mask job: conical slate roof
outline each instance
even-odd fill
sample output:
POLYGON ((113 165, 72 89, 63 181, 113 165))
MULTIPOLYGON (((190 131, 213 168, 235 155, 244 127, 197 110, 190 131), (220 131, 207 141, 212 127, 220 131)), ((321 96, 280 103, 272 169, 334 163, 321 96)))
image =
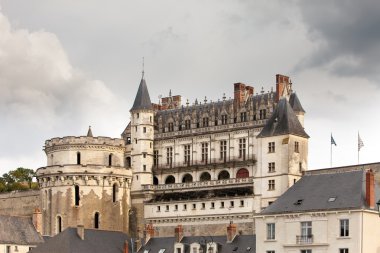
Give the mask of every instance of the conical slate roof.
POLYGON ((89 126, 88 133, 87 132, 87 137, 93 137, 92 130, 91 131, 91 126, 89 126))
POLYGON ((134 103, 131 109, 132 112, 132 110, 149 109, 153 109, 150 98, 146 83, 145 79, 143 78, 142 78, 139 86, 138 91, 135 98, 134 103))
POLYGON ((268 137, 282 135, 290 134, 308 138, 310 138, 304 130, 302 126, 286 98, 282 98, 279 102, 276 108, 271 117, 258 136, 258 138, 268 137))
POLYGON ((305 113, 305 112, 299 100, 297 95, 295 94, 297 93, 293 93, 290 95, 289 102, 294 112, 301 112, 305 113))

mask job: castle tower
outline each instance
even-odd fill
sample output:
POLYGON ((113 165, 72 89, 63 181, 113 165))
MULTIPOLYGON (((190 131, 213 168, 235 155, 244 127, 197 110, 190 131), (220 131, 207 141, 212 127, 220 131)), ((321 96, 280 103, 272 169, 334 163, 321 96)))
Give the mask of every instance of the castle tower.
POLYGON ((133 220, 133 224, 130 233, 136 237, 141 237, 143 232, 144 210, 143 201, 149 199, 149 191, 145 191, 144 186, 148 186, 153 184, 153 177, 152 172, 153 162, 154 120, 154 113, 147 87, 144 77, 142 77, 134 103, 130 111, 131 115, 130 135, 131 151, 130 153, 132 162, 131 166, 133 171, 132 188, 133 220))
POLYGON ((308 136, 292 108, 286 97, 281 97, 273 113, 260 133, 257 137, 258 143, 258 159, 260 162, 258 165, 261 177, 265 179, 255 186, 255 191, 262 193, 261 207, 265 207, 275 200, 291 186, 301 178, 303 170, 307 170, 308 144, 308 136))
POLYGON ((128 232, 129 225, 130 189, 132 174, 131 170, 126 168, 124 162, 125 144, 123 139, 114 139, 106 137, 93 137, 91 129, 89 129, 87 136, 55 138, 46 141, 44 149, 47 156, 47 166, 37 169, 37 178, 41 191, 43 223, 43 234, 52 236, 62 231, 68 227, 75 227, 80 224, 87 228, 128 232))

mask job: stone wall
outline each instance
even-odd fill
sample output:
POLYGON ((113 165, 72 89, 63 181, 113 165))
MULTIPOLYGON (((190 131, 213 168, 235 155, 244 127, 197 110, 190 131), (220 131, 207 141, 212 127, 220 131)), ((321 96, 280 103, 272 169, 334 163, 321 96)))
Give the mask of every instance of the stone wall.
POLYGON ((6 215, 25 216, 32 216, 33 212, 36 207, 40 208, 41 201, 40 196, 40 192, 41 191, 37 190, 29 191, 16 191, 8 193, 4 193, 0 194, 0 214, 6 215))

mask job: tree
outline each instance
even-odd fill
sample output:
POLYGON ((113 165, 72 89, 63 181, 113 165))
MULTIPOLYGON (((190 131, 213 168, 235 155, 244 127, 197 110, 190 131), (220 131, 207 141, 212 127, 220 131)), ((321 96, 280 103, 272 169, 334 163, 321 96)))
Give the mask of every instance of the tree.
POLYGON ((32 169, 22 168, 24 167, 20 167, 15 170, 12 170, 0 177, 0 192, 18 190, 38 189, 38 184, 32 181, 36 174, 35 173, 32 169))

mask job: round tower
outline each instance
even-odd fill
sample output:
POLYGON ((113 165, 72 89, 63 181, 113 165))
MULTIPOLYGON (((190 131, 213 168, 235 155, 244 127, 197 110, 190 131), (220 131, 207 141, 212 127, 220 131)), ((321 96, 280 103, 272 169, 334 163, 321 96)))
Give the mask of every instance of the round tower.
POLYGON ((87 136, 55 138, 46 141, 44 148, 47 158, 47 166, 37 169, 37 179, 40 185, 41 193, 43 220, 43 234, 52 236, 62 231, 66 228, 81 225, 88 228, 128 232, 128 218, 130 206, 130 189, 132 173, 124 164, 125 144, 123 139, 114 139, 106 137, 93 137, 90 128, 87 136))

